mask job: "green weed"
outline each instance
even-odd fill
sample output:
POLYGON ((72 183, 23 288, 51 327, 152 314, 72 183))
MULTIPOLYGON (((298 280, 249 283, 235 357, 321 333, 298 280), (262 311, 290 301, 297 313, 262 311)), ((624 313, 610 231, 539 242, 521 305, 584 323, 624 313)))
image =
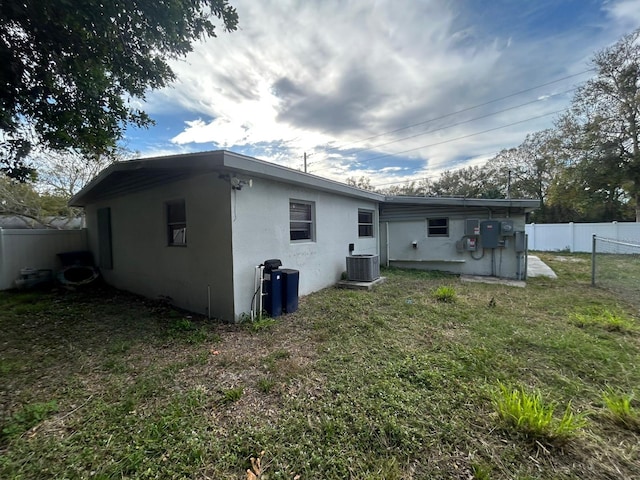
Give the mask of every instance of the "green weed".
POLYGON ((248 330, 255 333, 268 330, 275 326, 277 322, 275 318, 264 316, 260 319, 257 319, 253 321, 250 320, 244 323, 244 324, 248 330))
POLYGON ((54 413, 58 411, 58 406, 57 401, 53 400, 48 402, 39 402, 24 405, 21 409, 10 417, 0 431, 0 440, 5 438, 10 439, 24 432, 37 425, 54 413))
POLYGON ((243 387, 236 387, 234 388, 227 389, 222 392, 222 400, 221 400, 223 404, 228 404, 236 402, 243 396, 244 392, 243 387))
POLYGON ((258 380, 257 384, 258 390, 259 390, 263 393, 268 394, 272 391, 276 384, 275 380, 267 377, 268 378, 262 378, 258 380))
POLYGON ((544 402, 540 392, 526 392, 523 387, 513 388, 498 382, 498 388, 493 391, 493 400, 494 406, 500 418, 511 428, 528 436, 541 439, 552 440, 565 440, 572 436, 586 425, 585 414, 574 415, 571 409, 571 403, 568 404, 560 420, 554 418, 555 404, 544 402))
POLYGON ((440 286, 434 291, 434 296, 437 301, 447 303, 454 303, 457 298, 456 293, 454 288, 450 286, 440 286))
POLYGON ((627 332, 635 330, 635 325, 633 321, 622 313, 613 312, 607 309, 593 309, 587 309, 586 313, 574 312, 570 315, 570 321, 577 326, 581 327, 594 326, 603 328, 609 331, 620 332, 627 332))
POLYGON ((612 389, 610 386, 602 395, 603 401, 610 417, 616 422, 628 428, 636 430, 640 429, 640 412, 636 411, 632 404, 634 397, 633 393, 628 394, 612 389))

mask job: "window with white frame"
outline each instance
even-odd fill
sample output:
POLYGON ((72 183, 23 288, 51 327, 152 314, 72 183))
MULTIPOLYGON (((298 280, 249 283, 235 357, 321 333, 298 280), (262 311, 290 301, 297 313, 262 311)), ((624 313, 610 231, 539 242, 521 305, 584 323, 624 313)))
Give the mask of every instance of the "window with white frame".
POLYGON ((358 209, 358 237, 374 237, 374 211, 370 210, 358 209))
POLYGON ((448 218, 428 218, 427 221, 427 235, 430 237, 449 237, 449 231, 448 218))
POLYGON ((290 241, 314 241, 314 203, 310 202, 295 200, 290 200, 289 208, 290 216, 290 241))
POLYGON ((186 211, 184 198, 180 200, 172 201, 166 203, 166 211, 168 240, 168 245, 173 246, 186 246, 187 242, 186 235, 186 211))

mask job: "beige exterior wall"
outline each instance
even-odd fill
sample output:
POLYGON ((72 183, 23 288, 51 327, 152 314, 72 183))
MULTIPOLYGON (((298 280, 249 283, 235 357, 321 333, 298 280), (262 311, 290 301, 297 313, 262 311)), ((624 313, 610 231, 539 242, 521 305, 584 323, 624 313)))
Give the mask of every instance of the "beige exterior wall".
POLYGON ((299 294, 304 295, 335 284, 346 269, 346 258, 349 254, 349 243, 355 244, 355 253, 379 254, 378 207, 376 201, 352 198, 258 178, 252 180, 252 187, 246 186, 232 194, 232 212, 233 232, 234 284, 236 316, 249 311, 254 291, 254 271, 256 266, 271 258, 281 259, 284 268, 300 270, 299 294), (295 200, 313 203, 315 216, 314 223, 315 236, 314 241, 290 242, 289 219, 289 200, 295 200), (358 238, 358 209, 366 209, 374 212, 374 237, 358 238))
POLYGON ((104 207, 111 207, 111 222, 113 269, 100 269, 106 281, 113 286, 152 298, 169 297, 176 306, 198 313, 207 314, 210 294, 211 316, 228 320, 234 318, 233 303, 233 267, 231 245, 230 188, 228 182, 219 179, 217 174, 208 174, 91 204, 86 207, 90 249, 98 256, 97 209, 104 207), (166 211, 166 201, 185 199, 187 228, 187 246, 168 246, 166 211))

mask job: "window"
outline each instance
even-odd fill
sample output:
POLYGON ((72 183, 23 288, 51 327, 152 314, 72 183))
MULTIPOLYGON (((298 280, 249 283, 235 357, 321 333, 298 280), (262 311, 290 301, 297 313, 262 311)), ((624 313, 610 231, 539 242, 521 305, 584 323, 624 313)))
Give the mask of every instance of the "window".
POLYGON ((290 241, 313 241, 314 233, 313 203, 309 202, 295 201, 290 201, 290 241))
POLYGON ((374 217, 374 212, 370 210, 358 210, 358 237, 373 237, 374 235, 373 221, 374 217))
POLYGON ((99 262, 98 266, 102 269, 113 269, 112 246, 111 217, 110 207, 106 207, 97 209, 97 214, 98 226, 97 230, 98 236, 98 242, 99 262))
POLYGON ((186 215, 185 200, 177 200, 179 201, 168 202, 166 205, 168 233, 168 244, 174 246, 186 246, 186 215))
POLYGON ((445 237, 449 236, 448 227, 448 218, 432 218, 427 220, 427 231, 429 237, 445 237))

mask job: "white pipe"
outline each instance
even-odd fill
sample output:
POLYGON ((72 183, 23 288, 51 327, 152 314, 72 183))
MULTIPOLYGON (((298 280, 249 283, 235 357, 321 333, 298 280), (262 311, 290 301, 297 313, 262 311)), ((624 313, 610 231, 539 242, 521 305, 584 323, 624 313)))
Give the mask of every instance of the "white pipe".
POLYGON ((386 234, 386 267, 388 268, 390 265, 390 251, 389 230, 389 222, 385 222, 386 234))
POLYGON ((207 317, 209 321, 211 318, 211 290, 210 285, 207 285, 207 298, 208 296, 207 305, 208 305, 207 310, 207 317))
POLYGON ((262 319, 263 301, 263 294, 264 272, 264 266, 260 266, 259 269, 259 284, 258 305, 259 311, 258 315, 260 320, 262 319))

